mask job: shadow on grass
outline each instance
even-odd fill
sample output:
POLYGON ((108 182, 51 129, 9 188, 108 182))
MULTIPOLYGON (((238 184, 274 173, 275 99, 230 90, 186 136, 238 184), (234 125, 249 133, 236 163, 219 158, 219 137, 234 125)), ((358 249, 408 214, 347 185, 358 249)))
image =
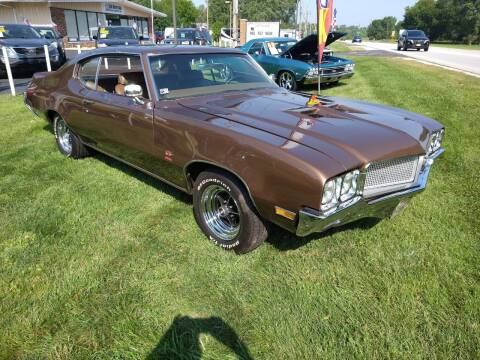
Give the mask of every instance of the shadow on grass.
POLYGON ((247 347, 232 328, 219 317, 199 318, 193 318, 189 316, 182 316, 178 315, 174 319, 171 325, 162 337, 156 346, 146 358, 146 360, 168 359, 173 360, 180 359, 184 360, 188 359, 197 360, 201 359, 202 355, 202 344, 200 338, 201 334, 207 334, 213 337, 229 349, 239 359, 251 360, 252 358, 247 347))
POLYGON ((327 238, 337 233, 349 230, 359 229, 367 230, 378 224, 382 220, 375 218, 366 218, 345 225, 330 229, 322 233, 315 233, 305 237, 299 237, 279 227, 272 225, 270 229, 270 236, 266 241, 275 247, 277 250, 282 251, 295 250, 308 244, 313 241, 328 240, 327 238))
MULTIPOLYGON (((347 80, 342 81, 342 80, 337 83, 322 83, 321 86, 321 90, 327 90, 333 88, 341 87, 346 86, 348 85, 347 80)), ((304 84, 300 86, 299 91, 306 92, 310 92, 315 91, 315 93, 318 89, 318 85, 316 84, 304 84)))

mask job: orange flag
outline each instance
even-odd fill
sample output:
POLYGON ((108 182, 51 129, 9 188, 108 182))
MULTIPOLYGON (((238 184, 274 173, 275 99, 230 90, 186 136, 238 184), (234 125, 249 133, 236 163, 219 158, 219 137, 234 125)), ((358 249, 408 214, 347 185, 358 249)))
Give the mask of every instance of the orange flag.
POLYGON ((318 59, 319 65, 322 61, 325 46, 332 24, 333 10, 333 0, 317 0, 317 10, 318 32, 318 59))

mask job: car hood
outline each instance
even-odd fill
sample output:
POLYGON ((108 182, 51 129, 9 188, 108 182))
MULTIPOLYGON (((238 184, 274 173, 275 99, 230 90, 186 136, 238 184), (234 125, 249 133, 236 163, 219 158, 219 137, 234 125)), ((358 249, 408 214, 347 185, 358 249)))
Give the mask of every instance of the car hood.
POLYGON ((410 155, 424 154, 432 130, 442 127, 435 121, 422 116, 399 109, 364 102, 332 97, 321 97, 321 104, 314 106, 306 106, 309 96, 275 89, 263 89, 254 91, 233 93, 211 96, 205 96, 176 100, 180 104, 188 108, 243 124, 283 138, 295 146, 302 145, 316 150, 338 162, 348 169, 360 167, 374 161, 410 155))
POLYGON ((426 37, 408 37, 407 40, 411 40, 415 41, 422 40, 430 40, 426 37))
POLYGON ((139 45, 140 43, 139 39, 101 39, 97 41, 100 44, 105 44, 109 46, 119 46, 126 45, 128 42, 128 45, 139 45))
POLYGON ((39 47, 44 45, 48 45, 51 43, 45 39, 41 38, 43 39, 0 39, 0 45, 4 46, 15 47, 39 47))
MULTIPOLYGON (((315 53, 318 48, 318 38, 317 34, 311 34, 296 43, 281 54, 279 55, 281 56, 288 53, 293 57, 300 54, 307 53, 315 53)), ((343 32, 330 32, 327 39, 325 46, 328 46, 334 42, 338 40, 347 34, 343 32)))

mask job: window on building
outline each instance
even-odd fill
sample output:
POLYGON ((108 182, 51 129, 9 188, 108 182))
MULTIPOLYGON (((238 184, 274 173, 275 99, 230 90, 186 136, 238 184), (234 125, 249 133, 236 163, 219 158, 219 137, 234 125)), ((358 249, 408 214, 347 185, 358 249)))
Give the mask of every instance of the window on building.
POLYGON ((65 10, 64 12, 66 24, 67 36, 69 40, 74 41, 78 40, 78 31, 76 22, 76 18, 75 11, 71 10, 65 10))
POLYGON ((89 34, 90 38, 94 38, 93 37, 98 31, 98 22, 97 13, 89 12, 88 11, 87 16, 89 30, 89 34))
POLYGON ((76 11, 77 25, 78 28, 79 40, 90 40, 90 37, 88 24, 87 17, 87 13, 82 11, 76 11))

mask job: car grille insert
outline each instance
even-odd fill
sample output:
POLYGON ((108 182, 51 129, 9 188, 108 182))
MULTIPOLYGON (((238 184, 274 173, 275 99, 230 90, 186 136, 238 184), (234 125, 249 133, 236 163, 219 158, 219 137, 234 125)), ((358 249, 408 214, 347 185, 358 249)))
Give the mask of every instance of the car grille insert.
POLYGON ((14 50, 16 52, 19 54, 29 57, 31 56, 32 57, 42 55, 44 55, 44 48, 42 47, 33 47, 25 48, 15 47, 14 50))
POLYGON ((364 187, 364 195, 367 197, 395 191, 410 187, 416 181, 420 168, 420 156, 408 156, 405 157, 390 159, 372 163, 367 169, 364 187))

